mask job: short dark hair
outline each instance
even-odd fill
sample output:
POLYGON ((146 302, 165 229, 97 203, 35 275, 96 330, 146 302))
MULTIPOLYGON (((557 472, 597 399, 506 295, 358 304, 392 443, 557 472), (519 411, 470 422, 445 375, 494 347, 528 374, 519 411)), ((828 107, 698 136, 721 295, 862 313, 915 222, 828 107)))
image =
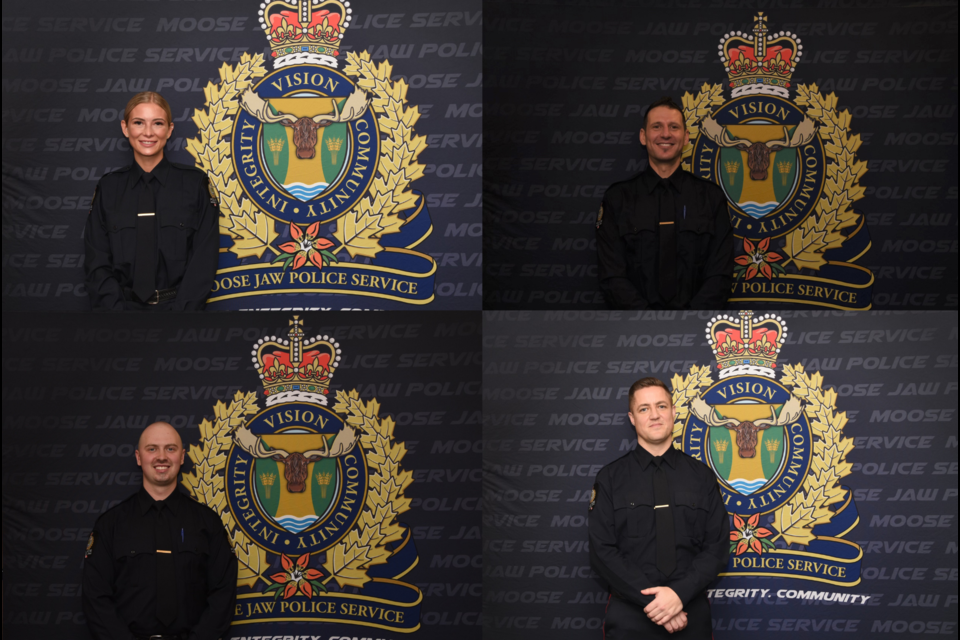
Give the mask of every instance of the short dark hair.
POLYGON ((632 402, 635 392, 643 388, 656 387, 662 388, 668 395, 671 399, 671 405, 672 403, 672 393, 664 382, 654 377, 646 377, 634 382, 630 388, 628 398, 628 410, 632 410, 632 402))
POLYGON ((644 115, 643 125, 642 129, 646 129, 649 113, 655 108, 664 106, 677 111, 681 114, 681 119, 685 122, 685 116, 682 107, 675 102, 670 96, 664 96, 650 105, 647 109, 644 115))

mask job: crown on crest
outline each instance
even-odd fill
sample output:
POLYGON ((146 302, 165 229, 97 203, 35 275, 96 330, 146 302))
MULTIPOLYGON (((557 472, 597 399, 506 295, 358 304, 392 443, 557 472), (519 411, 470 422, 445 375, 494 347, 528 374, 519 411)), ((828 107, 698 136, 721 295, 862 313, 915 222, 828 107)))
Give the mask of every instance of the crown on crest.
POLYGON ((352 10, 349 1, 329 0, 276 0, 260 3, 259 14, 260 24, 266 33, 277 68, 292 64, 320 64, 336 68, 338 54, 342 39, 351 19, 352 10))
POLYGON ((768 33, 767 16, 762 11, 754 18, 755 24, 751 34, 739 31, 724 34, 719 47, 719 54, 729 78, 733 98, 748 95, 763 94, 789 98, 790 81, 802 54, 801 40, 788 32, 768 33))
POLYGON ((720 379, 736 375, 758 375, 775 379, 774 371, 779 352, 786 339, 787 327, 782 318, 773 314, 768 314, 755 318, 752 311, 741 311, 738 318, 725 315, 714 317, 707 328, 707 340, 717 360, 720 379))
POLYGON ((341 351, 338 343, 327 336, 317 336, 305 342, 302 322, 297 315, 293 317, 287 339, 261 338, 254 346, 252 353, 254 365, 264 386, 267 407, 283 402, 302 401, 326 405, 330 381, 341 358, 341 351))

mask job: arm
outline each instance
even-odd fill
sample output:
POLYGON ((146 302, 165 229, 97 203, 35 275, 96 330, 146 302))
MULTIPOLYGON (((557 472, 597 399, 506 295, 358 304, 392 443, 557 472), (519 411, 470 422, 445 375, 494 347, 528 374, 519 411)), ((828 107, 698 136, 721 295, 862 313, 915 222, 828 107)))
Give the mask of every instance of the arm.
POLYGON ((698 594, 705 590, 709 585, 727 565, 729 554, 729 518, 721 497, 719 488, 714 477, 704 497, 708 508, 707 524, 704 534, 702 551, 694 558, 690 567, 686 573, 673 581, 669 586, 679 597, 685 607, 698 594))
POLYGON ((626 251, 623 241, 620 237, 618 219, 622 209, 622 195, 616 190, 608 189, 602 204, 602 219, 598 221, 596 233, 598 262, 598 272, 600 287, 609 307, 616 309, 646 309, 649 305, 627 276, 626 251))
POLYGON ((93 309, 103 309, 122 310, 124 300, 121 286, 113 272, 112 253, 104 219, 103 202, 100 186, 98 184, 84 230, 86 289, 93 309))
POLYGON ((93 533, 95 544, 84 561, 82 573, 82 609, 87 622, 87 626, 94 640, 132 640, 133 636, 127 624, 122 621, 117 613, 113 600, 114 588, 114 576, 111 532, 105 533, 99 522, 93 533))
POLYGON ((187 640, 209 640, 223 637, 227 632, 234 615, 238 570, 238 562, 230 547, 226 532, 218 521, 212 535, 207 581, 208 586, 207 605, 197 625, 188 632, 187 640))
POLYGON ((725 198, 721 198, 714 211, 714 233, 708 250, 708 254, 704 264, 703 283, 698 292, 692 298, 689 305, 691 309, 723 309, 730 294, 734 265, 733 247, 734 239, 730 223, 729 214, 725 198))
POLYGON ((642 595, 641 591, 655 586, 647 577, 641 568, 621 554, 617 543, 613 509, 613 502, 608 488, 599 476, 595 485, 596 499, 589 513, 589 546, 591 566, 608 584, 618 597, 643 607, 653 600, 653 596, 642 595))
POLYGON ((219 209, 213 202, 207 187, 207 180, 205 176, 198 191, 198 209, 201 213, 198 228, 194 236, 185 272, 178 289, 177 295, 173 306, 175 310, 203 310, 212 287, 219 257, 219 209))

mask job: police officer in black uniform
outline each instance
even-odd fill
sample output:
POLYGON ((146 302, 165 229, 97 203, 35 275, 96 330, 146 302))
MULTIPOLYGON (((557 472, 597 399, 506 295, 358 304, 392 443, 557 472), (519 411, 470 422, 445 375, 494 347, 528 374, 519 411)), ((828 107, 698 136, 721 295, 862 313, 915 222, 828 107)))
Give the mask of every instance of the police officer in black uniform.
POLYGON ((704 590, 728 564, 730 524, 715 475, 708 467, 672 446, 675 415, 672 396, 664 383, 654 378, 643 378, 631 386, 629 417, 639 440, 635 450, 604 467, 597 476, 589 509, 589 542, 592 567, 609 586, 610 592, 604 626, 606 640, 646 640, 659 638, 710 640, 712 633, 711 612, 704 590))
POLYGON ((605 193, 596 226, 600 288, 609 307, 615 309, 721 309, 725 306, 733 276, 733 238, 725 194, 719 186, 686 172, 680 167, 683 148, 690 142, 681 108, 671 98, 662 98, 648 109, 639 136, 648 153, 649 167, 629 180, 612 185, 605 193))
POLYGON ((173 130, 170 107, 158 93, 143 92, 133 97, 127 105, 121 127, 133 150, 135 162, 129 166, 105 175, 98 184, 85 228, 86 284, 92 307, 96 309, 121 310, 202 310, 213 283, 219 253, 218 202, 205 173, 197 168, 171 163, 164 158, 164 146, 173 130))
POLYGON ((238 565, 219 517, 210 509, 177 490, 178 473, 185 457, 179 434, 168 423, 154 423, 141 434, 136 456, 143 473, 143 485, 139 492, 100 516, 88 542, 83 569, 83 611, 94 640, 216 640, 226 634, 233 616, 238 572, 238 565))

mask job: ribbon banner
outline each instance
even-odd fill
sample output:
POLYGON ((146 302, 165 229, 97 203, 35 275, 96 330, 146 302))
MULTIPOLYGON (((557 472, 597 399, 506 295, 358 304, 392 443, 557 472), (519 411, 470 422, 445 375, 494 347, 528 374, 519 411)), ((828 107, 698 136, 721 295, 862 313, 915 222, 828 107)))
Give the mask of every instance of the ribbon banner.
MULTIPOLYGON (((211 309, 235 309, 236 301, 255 296, 274 294, 298 294, 311 293, 356 295, 422 305, 434 300, 434 283, 437 265, 431 256, 412 250, 429 235, 433 228, 423 194, 416 192, 417 204, 398 232, 382 238, 383 249, 367 264, 341 262, 328 265, 320 269, 310 265, 297 270, 284 269, 280 264, 274 265, 246 260, 218 271, 208 304, 211 309)), ((222 263, 229 254, 220 254, 222 263)))
POLYGON ((777 549, 761 555, 737 556, 731 555, 727 569, 721 576, 751 576, 795 578, 842 586, 855 586, 861 582, 861 562, 863 553, 860 547, 841 538, 859 523, 859 515, 849 487, 843 487, 847 493, 845 503, 838 508, 830 522, 813 528, 815 539, 806 547, 807 551, 797 551, 789 549, 777 549))

